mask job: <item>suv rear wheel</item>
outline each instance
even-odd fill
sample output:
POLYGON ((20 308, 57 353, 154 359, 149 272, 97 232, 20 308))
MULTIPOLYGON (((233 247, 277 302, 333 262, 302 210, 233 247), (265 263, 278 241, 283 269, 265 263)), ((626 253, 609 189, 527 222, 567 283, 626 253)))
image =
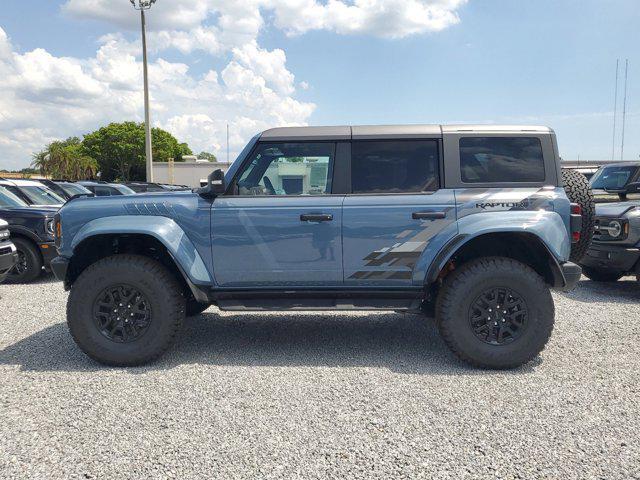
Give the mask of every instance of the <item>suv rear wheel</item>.
POLYGON ((7 277, 6 283, 28 283, 37 279, 42 274, 43 261, 36 245, 31 241, 21 238, 11 238, 16 248, 18 256, 18 261, 7 277))
POLYGON ((453 272, 446 278, 436 303, 436 317, 441 335, 452 351, 461 359, 477 367, 500 369, 514 368, 529 362, 543 350, 552 332, 554 321, 554 304, 548 287, 540 276, 530 267, 512 259, 500 257, 488 257, 471 261, 453 272))
POLYGON ((165 267, 153 259, 136 255, 115 255, 101 260, 88 267, 78 278, 72 287, 67 306, 68 325, 72 336, 81 349, 90 357, 99 362, 114 366, 132 366, 144 364, 154 360, 166 351, 173 342, 183 322, 185 315, 185 301, 180 284, 165 267))

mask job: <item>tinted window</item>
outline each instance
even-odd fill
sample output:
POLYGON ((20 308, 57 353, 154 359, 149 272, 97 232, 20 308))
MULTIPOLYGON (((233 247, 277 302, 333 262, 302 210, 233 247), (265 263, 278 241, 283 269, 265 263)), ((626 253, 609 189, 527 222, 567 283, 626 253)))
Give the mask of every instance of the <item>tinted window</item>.
POLYGON ((438 149, 437 142, 432 140, 396 140, 392 141, 355 141, 352 145, 352 193, 416 193, 437 190, 438 186, 438 149))
POLYGON ((335 144, 331 143, 265 143, 259 144, 249 163, 243 166, 237 183, 239 195, 319 195, 331 193, 331 183, 335 144))
POLYGON ((528 182, 543 182, 545 178, 544 162, 541 143, 538 138, 528 137, 468 137, 461 138, 459 143, 462 181, 468 183, 528 182))
POLYGON ((61 183, 57 185, 70 196, 79 194, 83 194, 92 193, 87 189, 80 185, 69 183, 61 183))
POLYGON ((16 187, 11 185, 9 185, 5 187, 5 188, 16 197, 23 201, 24 202, 28 205, 30 205, 33 203, 28 196, 27 196, 16 187))
POLYGON ((43 186, 28 186, 21 186, 17 187, 24 196, 28 198, 31 204, 38 205, 56 205, 65 203, 64 200, 49 189, 43 186))
POLYGON ((98 196, 112 196, 112 189, 108 187, 98 186, 94 186, 96 187, 91 187, 93 190, 95 195, 98 196))
POLYGON ((12 193, 5 187, 0 185, 0 207, 25 207, 28 205, 24 201, 17 196, 12 193))
POLYGON ((135 195, 136 192, 130 188, 124 185, 120 185, 118 184, 111 187, 113 189, 112 194, 113 195, 135 195))

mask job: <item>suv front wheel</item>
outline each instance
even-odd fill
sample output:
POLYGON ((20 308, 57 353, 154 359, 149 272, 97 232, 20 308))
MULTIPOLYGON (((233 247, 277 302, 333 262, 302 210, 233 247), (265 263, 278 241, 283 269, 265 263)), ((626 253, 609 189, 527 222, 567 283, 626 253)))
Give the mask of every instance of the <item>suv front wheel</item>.
POLYGON ((115 255, 100 260, 87 268, 76 280, 70 292, 67 307, 68 325, 72 336, 77 344, 88 356, 101 363, 113 366, 137 366, 152 361, 165 352, 173 342, 183 322, 185 315, 185 302, 180 285, 169 271, 157 261, 143 256, 131 255, 115 255))
POLYGON ((500 369, 514 368, 529 362, 543 350, 552 332, 554 321, 554 304, 548 287, 540 276, 528 266, 512 259, 500 257, 488 257, 471 261, 452 272, 445 280, 436 303, 436 317, 441 335, 452 351, 461 359, 478 367, 500 369))
POLYGON ((36 245, 31 241, 21 238, 13 238, 13 242, 16 248, 18 256, 18 262, 10 272, 7 277, 6 282, 16 284, 30 283, 38 278, 42 274, 43 261, 36 245))

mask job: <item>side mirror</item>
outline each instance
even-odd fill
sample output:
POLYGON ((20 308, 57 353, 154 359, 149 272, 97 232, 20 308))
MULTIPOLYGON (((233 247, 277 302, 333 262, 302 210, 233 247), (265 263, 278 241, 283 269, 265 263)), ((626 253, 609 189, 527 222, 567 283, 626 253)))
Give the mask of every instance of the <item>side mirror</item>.
POLYGON ((199 189, 198 192, 201 195, 207 197, 214 197, 225 193, 227 187, 225 179, 225 174, 221 169, 217 169, 208 176, 207 185, 199 189))
POLYGON ((632 193, 639 193, 640 191, 640 182, 633 182, 626 185, 626 192, 627 194, 632 193))

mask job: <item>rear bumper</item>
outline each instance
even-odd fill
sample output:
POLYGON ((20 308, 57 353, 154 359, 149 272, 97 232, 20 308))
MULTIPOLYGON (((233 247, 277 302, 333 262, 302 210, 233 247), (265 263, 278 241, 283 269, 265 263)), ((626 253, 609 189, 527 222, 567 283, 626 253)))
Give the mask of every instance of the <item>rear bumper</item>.
POLYGON ((561 264, 561 268, 564 279, 564 286, 560 289, 565 291, 573 289, 579 280, 581 276, 582 272, 582 268, 578 265, 574 263, 570 262, 566 262, 561 264))
POLYGON ((630 273, 636 273, 637 265, 640 258, 640 248, 634 247, 627 247, 611 244, 593 243, 580 263, 584 266, 600 270, 606 270, 630 273))

